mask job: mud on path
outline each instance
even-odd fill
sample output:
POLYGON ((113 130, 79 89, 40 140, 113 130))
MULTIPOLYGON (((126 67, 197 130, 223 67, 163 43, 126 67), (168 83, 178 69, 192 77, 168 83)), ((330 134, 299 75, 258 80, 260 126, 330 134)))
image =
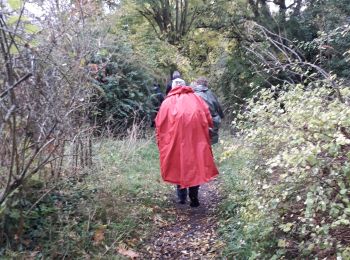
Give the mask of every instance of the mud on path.
POLYGON ((173 216, 174 220, 169 223, 164 224, 150 239, 144 247, 142 258, 145 259, 216 259, 220 258, 220 252, 223 246, 223 242, 218 239, 217 231, 218 223, 215 215, 220 197, 218 191, 218 181, 216 180, 201 186, 199 192, 199 198, 201 205, 196 208, 189 207, 189 201, 184 205, 177 203, 177 199, 174 192, 170 199, 174 202, 169 210, 173 216))

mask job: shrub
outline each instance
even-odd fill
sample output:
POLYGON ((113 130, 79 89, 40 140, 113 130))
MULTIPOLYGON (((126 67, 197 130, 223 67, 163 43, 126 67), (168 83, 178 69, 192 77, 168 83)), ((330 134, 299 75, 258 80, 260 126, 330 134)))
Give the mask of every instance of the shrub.
POLYGON ((67 178, 62 178, 61 181, 45 187, 44 183, 35 176, 27 181, 23 187, 12 194, 0 209, 0 257, 27 259, 28 258, 96 258, 115 258, 119 247, 129 247, 135 249, 142 244, 148 234, 158 227, 154 219, 163 211, 162 207, 168 203, 168 185, 160 183, 158 150, 152 138, 138 138, 138 128, 134 127, 132 133, 123 140, 102 139, 94 144, 94 168, 87 170, 88 174, 67 178))
POLYGON ((112 129, 115 134, 123 133, 136 122, 150 122, 149 118, 152 108, 150 101, 151 91, 149 87, 151 84, 151 78, 150 71, 135 57, 130 44, 126 41, 120 40, 113 42, 114 47, 107 46, 91 59, 92 65, 96 66, 98 70, 97 73, 92 73, 95 78, 94 83, 98 90, 94 98, 96 105, 90 116, 93 122, 96 122, 99 127, 112 129))
MULTIPOLYGON (((250 159, 249 174, 236 173, 240 178, 244 178, 245 186, 254 186, 254 193, 250 195, 253 199, 250 203, 254 206, 243 204, 237 208, 242 218, 242 211, 260 216, 260 220, 266 221, 270 219, 274 222, 270 233, 271 241, 275 240, 274 250, 266 246, 262 246, 264 242, 259 240, 259 234, 253 238, 254 244, 251 248, 259 248, 258 255, 272 257, 271 252, 277 257, 283 256, 288 258, 303 257, 333 257, 338 256, 349 257, 349 238, 350 230, 349 226, 350 204, 349 200, 350 170, 350 111, 349 106, 350 90, 345 85, 339 89, 346 103, 344 103, 335 98, 333 91, 325 82, 320 82, 318 88, 308 89, 301 85, 291 85, 288 91, 281 92, 277 99, 272 90, 264 90, 259 93, 259 101, 250 100, 246 111, 240 117, 241 121, 237 123, 243 137, 244 143, 254 154, 255 161, 250 159)), ((235 146, 225 150, 224 157, 229 159, 239 149, 235 146)), ((260 223, 253 219, 247 219, 249 225, 260 223)), ((243 240, 248 238, 245 234, 243 240)), ((270 230, 268 225, 265 230, 270 230)))

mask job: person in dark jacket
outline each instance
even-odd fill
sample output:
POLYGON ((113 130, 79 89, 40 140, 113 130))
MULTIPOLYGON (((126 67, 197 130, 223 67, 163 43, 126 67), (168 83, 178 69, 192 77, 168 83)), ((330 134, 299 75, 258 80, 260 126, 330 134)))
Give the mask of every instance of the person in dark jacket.
POLYGON ((168 94, 172 88, 172 81, 175 79, 180 79, 181 77, 181 75, 179 71, 174 71, 172 75, 172 80, 167 83, 166 88, 166 95, 168 95, 168 94))
POLYGON ((212 118, 214 126, 210 131, 211 135, 211 144, 216 144, 218 141, 219 136, 218 133, 221 122, 221 121, 224 117, 224 114, 220 104, 217 98, 213 92, 208 88, 208 81, 205 77, 201 77, 197 79, 197 81, 190 87, 192 87, 196 95, 197 95, 203 99, 207 104, 209 108, 212 118))
POLYGON ((160 107, 165 98, 163 93, 161 92, 159 84, 154 84, 152 89, 153 93, 150 98, 152 107, 151 118, 151 127, 154 127, 155 125, 154 121, 156 117, 160 107))

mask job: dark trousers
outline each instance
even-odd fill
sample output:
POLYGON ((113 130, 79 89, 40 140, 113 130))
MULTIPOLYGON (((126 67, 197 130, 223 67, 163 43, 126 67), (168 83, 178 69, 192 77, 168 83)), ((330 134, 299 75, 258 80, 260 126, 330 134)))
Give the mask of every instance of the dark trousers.
POLYGON ((200 185, 187 188, 180 189, 180 185, 177 185, 177 194, 180 201, 186 201, 187 195, 188 194, 191 201, 195 201, 196 199, 198 202, 198 193, 200 185))

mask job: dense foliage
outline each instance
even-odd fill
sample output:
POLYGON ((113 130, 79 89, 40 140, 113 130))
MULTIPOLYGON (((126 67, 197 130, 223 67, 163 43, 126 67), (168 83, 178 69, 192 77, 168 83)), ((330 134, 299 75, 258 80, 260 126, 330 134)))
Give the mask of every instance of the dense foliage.
POLYGON ((94 98, 97 106, 92 111, 90 116, 92 123, 96 123, 100 130, 108 129, 115 134, 119 134, 123 133, 135 123, 143 122, 149 125, 149 115, 152 111, 152 107, 149 101, 151 94, 151 76, 148 69, 135 57, 129 44, 126 42, 114 41, 114 47, 102 48, 99 53, 92 58, 90 67, 96 70, 91 72, 93 77, 93 82, 97 90, 94 98))
MULTIPOLYGON (((304 8, 291 13, 288 20, 278 12, 278 23, 269 23, 259 15, 259 24, 249 23, 246 41, 240 42, 243 49, 240 57, 245 57, 247 70, 240 70, 247 74, 252 73, 244 84, 249 84, 255 91, 262 89, 251 98, 243 102, 244 108, 241 114, 234 120, 239 141, 233 145, 228 143, 223 154, 226 175, 230 181, 226 182, 227 198, 223 206, 224 217, 223 234, 229 242, 227 248, 228 255, 254 259, 267 258, 336 258, 345 259, 349 258, 349 159, 349 117, 348 56, 347 57, 349 30, 346 20, 348 10, 344 1, 305 1, 304 8), (335 14, 339 15, 339 19, 334 19, 335 14), (280 26, 285 30, 280 34, 280 26)), ((239 72, 237 65, 224 76, 239 72)), ((243 74, 231 76, 236 82, 239 77, 243 74)), ((248 90, 247 98, 254 93, 248 90)), ((271 18, 273 14, 269 13, 264 15, 271 18)))
POLYGON ((233 203, 233 210, 228 214, 233 216, 232 223, 241 233, 242 241, 238 241, 234 230, 230 237, 232 244, 236 244, 231 253, 235 254, 237 250, 243 255, 255 258, 278 257, 284 256, 288 258, 303 257, 349 257, 349 219, 350 213, 349 190, 350 184, 349 180, 350 168, 349 160, 350 150, 350 111, 349 107, 350 93, 348 86, 343 86, 340 91, 346 101, 345 103, 340 102, 329 87, 320 83, 319 88, 309 89, 299 85, 293 86, 276 99, 273 91, 266 90, 260 91, 258 102, 250 101, 237 127, 241 130, 242 144, 229 147, 223 154, 226 159, 233 155, 236 160, 238 156, 246 157, 251 163, 233 172, 237 177, 233 180, 235 192, 228 199, 228 203, 233 203), (243 152, 239 152, 242 146, 247 146, 241 150, 251 149, 250 159, 243 152), (243 182, 248 190, 242 187, 243 182), (257 227, 259 231, 251 231, 257 227), (267 237, 272 238, 268 242, 267 237))

